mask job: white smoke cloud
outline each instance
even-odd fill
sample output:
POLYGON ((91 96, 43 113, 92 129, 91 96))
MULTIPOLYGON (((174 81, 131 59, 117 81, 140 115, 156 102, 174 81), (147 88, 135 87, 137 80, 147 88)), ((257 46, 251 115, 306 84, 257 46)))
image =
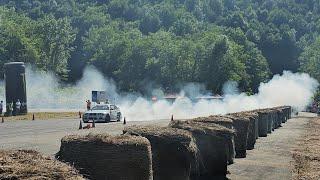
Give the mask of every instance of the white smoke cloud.
MULTIPOLYGON (((203 85, 195 83, 189 83, 183 86, 179 95, 182 98, 178 98, 173 102, 169 102, 161 98, 166 94, 160 89, 150 90, 151 94, 159 96, 157 101, 152 101, 151 98, 146 98, 136 94, 126 94, 118 92, 114 81, 106 78, 93 67, 87 67, 84 72, 83 78, 73 85, 64 85, 58 82, 57 78, 53 74, 36 71, 28 66, 26 72, 28 108, 33 111, 76 111, 85 109, 85 101, 91 98, 91 90, 102 90, 106 91, 111 101, 116 103, 120 108, 124 116, 129 120, 134 121, 158 119, 168 119, 173 115, 175 119, 188 118, 233 112, 284 105, 292 105, 297 111, 302 110, 311 102, 311 99, 318 86, 318 82, 307 74, 293 73, 286 71, 281 75, 276 75, 268 83, 261 83, 258 94, 249 96, 244 93, 238 93, 237 84, 229 81, 224 87, 225 94, 224 99, 209 100, 203 99, 196 102, 184 96, 193 97, 207 96, 208 94, 203 85)), ((4 97, 4 87, 2 82, 0 82, 0 92, 4 97)))

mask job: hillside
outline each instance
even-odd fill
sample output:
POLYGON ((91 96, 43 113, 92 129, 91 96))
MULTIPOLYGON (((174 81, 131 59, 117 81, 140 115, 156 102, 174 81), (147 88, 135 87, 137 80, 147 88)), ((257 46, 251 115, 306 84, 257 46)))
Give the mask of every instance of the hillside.
POLYGON ((87 65, 94 65, 107 76, 115 80, 122 91, 143 91, 147 81, 170 90, 177 88, 177 84, 185 82, 199 82, 205 84, 211 91, 219 93, 224 83, 229 80, 237 81, 241 90, 249 92, 255 92, 260 82, 266 81, 274 74, 280 73, 284 70, 299 71, 306 71, 320 81, 320 55, 318 50, 320 46, 320 23, 319 19, 320 3, 316 0, 202 0, 73 0, 1 0, 0 5, 0 68, 5 63, 11 61, 23 61, 33 64, 42 70, 55 72, 64 82, 73 82, 82 77, 82 69, 87 65))

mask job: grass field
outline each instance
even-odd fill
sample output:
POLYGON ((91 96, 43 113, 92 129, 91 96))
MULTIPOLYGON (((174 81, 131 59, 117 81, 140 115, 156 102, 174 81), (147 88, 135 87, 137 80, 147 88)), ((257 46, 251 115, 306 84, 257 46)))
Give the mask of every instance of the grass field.
POLYGON ((36 112, 34 113, 29 113, 26 115, 15 116, 9 117, 4 117, 4 120, 32 120, 34 114, 35 120, 42 120, 59 119, 74 119, 79 118, 79 113, 77 112, 36 112))
POLYGON ((312 180, 316 180, 320 179, 320 118, 314 118, 308 123, 306 133, 299 141, 298 147, 293 151, 293 157, 294 161, 293 163, 294 167, 293 174, 293 179, 300 180, 305 179, 312 180))

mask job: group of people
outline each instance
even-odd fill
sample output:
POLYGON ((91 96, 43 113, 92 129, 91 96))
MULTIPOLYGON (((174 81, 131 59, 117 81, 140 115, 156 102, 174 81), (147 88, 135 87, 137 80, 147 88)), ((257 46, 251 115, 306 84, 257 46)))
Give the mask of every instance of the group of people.
MULTIPOLYGON (((24 103, 20 103, 22 102, 18 99, 15 103, 11 102, 6 104, 6 115, 9 116, 22 114, 20 113, 23 112, 25 107, 26 107, 26 104, 24 103)), ((4 111, 3 110, 4 104, 2 100, 0 103, 0 115, 2 115, 4 111)))

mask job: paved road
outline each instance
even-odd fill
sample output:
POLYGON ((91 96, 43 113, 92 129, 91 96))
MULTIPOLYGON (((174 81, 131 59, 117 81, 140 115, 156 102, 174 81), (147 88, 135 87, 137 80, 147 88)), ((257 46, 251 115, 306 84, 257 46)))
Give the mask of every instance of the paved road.
MULTIPOLYGON (((47 155, 53 155, 59 150, 60 146, 60 141, 63 136, 70 134, 87 134, 90 132, 105 132, 114 135, 121 134, 124 127, 123 123, 96 124, 96 128, 87 130, 78 130, 79 124, 79 119, 69 120, 52 120, 20 121, 9 121, 2 124, 0 122, 0 149, 33 149, 43 153, 47 155)), ((165 126, 169 124, 169 120, 159 120, 157 121, 128 122, 127 121, 127 125, 148 125, 152 124, 154 125, 165 126)))
POLYGON ((315 115, 304 113, 300 113, 298 117, 291 119, 280 128, 274 131, 272 134, 265 138, 260 138, 257 142, 254 150, 248 151, 247 158, 243 159, 236 159, 235 163, 227 168, 231 173, 229 176, 230 179, 241 180, 288 180, 292 178, 292 174, 291 173, 292 169, 291 165, 293 161, 291 151, 296 147, 297 143, 297 139, 303 135, 306 129, 306 126, 309 121, 315 115))

